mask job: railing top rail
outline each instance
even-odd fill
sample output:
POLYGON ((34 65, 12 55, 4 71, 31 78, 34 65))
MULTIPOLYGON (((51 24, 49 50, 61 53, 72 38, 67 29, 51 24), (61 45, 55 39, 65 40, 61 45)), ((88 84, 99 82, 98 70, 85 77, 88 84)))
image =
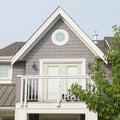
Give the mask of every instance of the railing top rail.
POLYGON ((32 78, 45 79, 52 79, 50 78, 55 79, 88 79, 91 77, 86 75, 86 76, 75 75, 77 76, 73 75, 75 76, 71 75, 73 76, 67 75, 56 75, 58 76, 54 75, 56 76, 42 75, 19 75, 16 77, 27 78, 32 78))

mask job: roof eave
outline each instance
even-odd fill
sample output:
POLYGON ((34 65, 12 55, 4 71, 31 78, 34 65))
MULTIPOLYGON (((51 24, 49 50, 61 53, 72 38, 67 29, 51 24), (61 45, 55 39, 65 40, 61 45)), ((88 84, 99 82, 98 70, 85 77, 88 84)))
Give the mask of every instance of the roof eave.
POLYGON ((12 61, 12 57, 14 56, 0 56, 0 62, 11 62, 12 61))
POLYGON ((48 31, 48 27, 50 30, 50 26, 53 25, 54 25, 54 24, 59 18, 61 16, 63 20, 67 23, 74 32, 82 41, 92 52, 94 55, 99 57, 106 63, 104 56, 104 54, 92 41, 86 34, 87 33, 83 32, 83 30, 79 28, 79 27, 68 15, 61 7, 58 7, 53 13, 44 23, 30 38, 26 43, 18 52, 12 59, 12 64, 13 64, 19 59, 25 56, 29 51, 36 43, 39 37, 39 41, 41 39, 46 32, 47 29, 48 31))
POLYGON ((24 52, 29 50, 27 49, 32 46, 31 45, 33 46, 35 43, 34 41, 39 37, 41 37, 39 39, 43 37, 45 33, 50 29, 50 23, 52 26, 55 22, 56 24, 56 21, 59 19, 60 15, 59 17, 61 9, 59 6, 56 11, 54 11, 51 15, 44 23, 45 24, 41 24, 43 25, 32 35, 28 41, 27 43, 26 41, 26 43, 17 53, 12 59, 12 64, 13 64, 21 57, 25 56, 27 53, 28 52, 24 53, 24 52), (55 21, 54 22, 54 23, 51 22, 55 21), (49 26, 49 29, 48 28, 49 26))

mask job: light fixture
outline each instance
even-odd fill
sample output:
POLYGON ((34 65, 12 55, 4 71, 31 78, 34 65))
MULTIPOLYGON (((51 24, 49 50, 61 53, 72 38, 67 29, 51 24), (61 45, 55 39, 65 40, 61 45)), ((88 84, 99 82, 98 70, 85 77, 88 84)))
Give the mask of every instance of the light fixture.
POLYGON ((35 70, 37 70, 37 66, 33 60, 32 68, 35 70))

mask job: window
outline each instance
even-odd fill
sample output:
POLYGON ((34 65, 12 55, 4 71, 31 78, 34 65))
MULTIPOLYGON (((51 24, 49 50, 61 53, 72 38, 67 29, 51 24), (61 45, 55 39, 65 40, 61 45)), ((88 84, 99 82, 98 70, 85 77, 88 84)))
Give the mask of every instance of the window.
POLYGON ((0 65, 0 79, 10 79, 10 75, 11 67, 10 65, 0 65))
POLYGON ((59 46, 63 45, 67 43, 69 39, 69 35, 68 35, 67 31, 66 31, 62 29, 58 29, 60 30, 56 30, 52 35, 52 42, 57 45, 59 46))

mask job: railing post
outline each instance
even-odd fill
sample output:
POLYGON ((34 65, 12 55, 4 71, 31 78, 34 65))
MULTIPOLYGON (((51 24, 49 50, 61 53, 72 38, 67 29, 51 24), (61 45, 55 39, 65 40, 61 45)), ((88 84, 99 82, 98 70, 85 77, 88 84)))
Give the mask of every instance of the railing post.
POLYGON ((27 105, 27 78, 25 78, 25 83, 24 81, 25 85, 25 93, 24 102, 25 108, 27 105))
POLYGON ((35 78, 34 85, 34 100, 37 100, 36 95, 37 97, 37 89, 36 91, 37 85, 37 78, 35 78))
POLYGON ((40 78, 38 80, 38 101, 43 101, 43 80, 44 79, 40 78))
POLYGON ((21 99, 20 97, 21 106, 23 106, 23 101, 24 103, 23 96, 23 90, 24 86, 23 88, 24 84, 24 80, 22 76, 21 81, 21 99))
POLYGON ((61 101, 61 96, 60 98, 61 92, 61 85, 60 78, 61 77, 57 78, 59 82, 59 86, 57 92, 57 107, 60 107, 61 101))

